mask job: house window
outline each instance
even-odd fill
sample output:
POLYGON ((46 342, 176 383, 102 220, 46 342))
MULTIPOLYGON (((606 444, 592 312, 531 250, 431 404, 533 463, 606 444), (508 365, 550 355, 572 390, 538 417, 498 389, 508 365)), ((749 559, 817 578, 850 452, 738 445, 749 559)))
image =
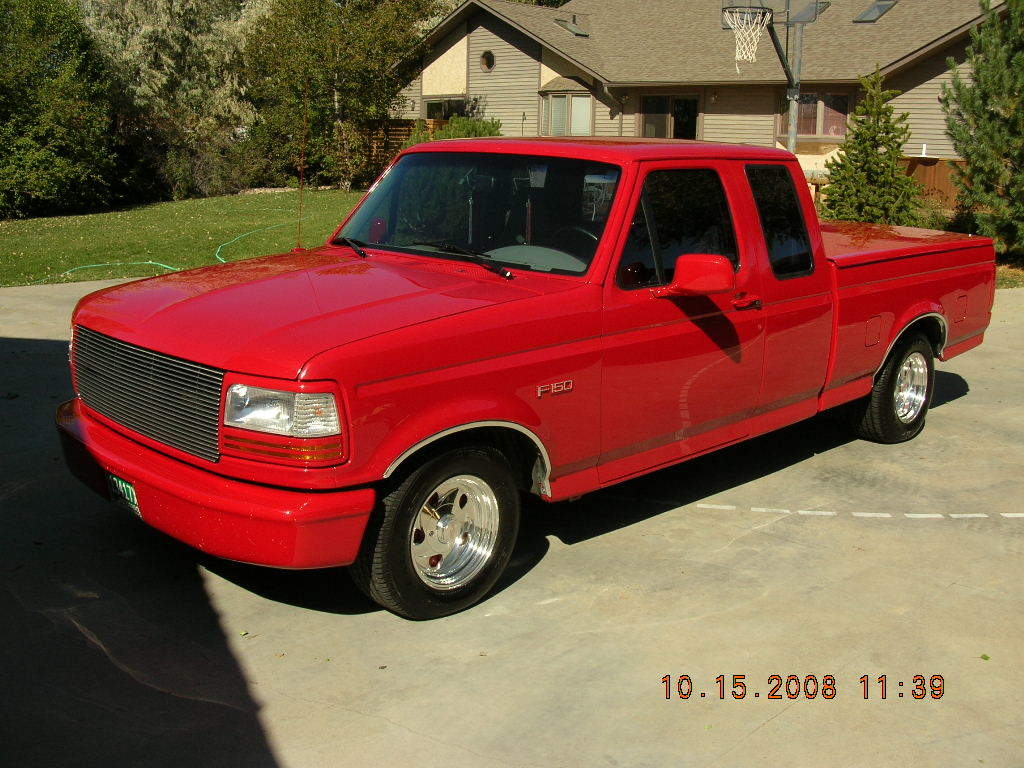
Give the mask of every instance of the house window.
POLYGON ((587 136, 592 135, 593 100, 590 95, 557 94, 548 97, 548 134, 554 136, 572 135, 577 136, 587 136))
MULTIPOLYGON (((797 115, 797 131, 799 136, 828 137, 846 137, 850 97, 845 94, 802 93, 799 99, 797 115)), ((780 134, 785 134, 788 129, 788 109, 783 113, 780 128, 780 134)))
POLYGON ((457 98, 443 99, 428 100, 425 105, 426 109, 425 117, 428 119, 441 119, 445 120, 449 119, 453 116, 467 116, 467 103, 465 99, 457 98))
POLYGON ((480 66, 483 71, 488 72, 493 70, 496 62, 495 57, 492 51, 488 50, 482 53, 480 59, 480 66))

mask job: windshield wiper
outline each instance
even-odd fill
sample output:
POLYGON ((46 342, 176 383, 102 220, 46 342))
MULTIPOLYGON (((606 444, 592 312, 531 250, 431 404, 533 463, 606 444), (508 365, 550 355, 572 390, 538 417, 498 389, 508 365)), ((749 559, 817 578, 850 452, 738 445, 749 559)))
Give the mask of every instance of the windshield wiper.
POLYGON ((362 247, 366 243, 344 236, 339 236, 333 241, 338 244, 343 244, 349 246, 360 258, 368 258, 369 254, 362 247))
POLYGON ((514 279, 514 274, 506 268, 493 262, 491 256, 487 253, 466 248, 455 244, 444 242, 421 241, 412 244, 416 246, 422 245, 438 249, 439 251, 462 256, 467 260, 499 275, 509 280, 514 279))

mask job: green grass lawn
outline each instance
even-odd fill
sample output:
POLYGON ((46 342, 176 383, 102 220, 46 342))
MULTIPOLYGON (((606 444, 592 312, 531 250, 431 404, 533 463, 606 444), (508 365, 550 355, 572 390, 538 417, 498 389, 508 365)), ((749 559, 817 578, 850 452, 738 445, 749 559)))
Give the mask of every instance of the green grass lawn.
MULTIPOLYGON (((289 250, 296 245, 299 194, 294 190, 229 196, 154 204, 116 212, 0 222, 0 285, 19 285, 40 282, 59 282, 122 277, 138 277, 167 273, 167 269, 153 265, 130 265, 126 262, 157 262, 178 269, 218 263, 216 254, 229 261, 289 250), (98 263, 115 263, 111 266, 79 269, 65 275, 68 270, 98 263)), ((334 190, 305 191, 302 243, 307 246, 321 244, 357 202, 361 193, 345 193, 334 190)))
POLYGON ((1019 288, 1024 287, 1024 269, 1009 265, 1000 265, 997 270, 997 287, 1002 288, 1019 288))

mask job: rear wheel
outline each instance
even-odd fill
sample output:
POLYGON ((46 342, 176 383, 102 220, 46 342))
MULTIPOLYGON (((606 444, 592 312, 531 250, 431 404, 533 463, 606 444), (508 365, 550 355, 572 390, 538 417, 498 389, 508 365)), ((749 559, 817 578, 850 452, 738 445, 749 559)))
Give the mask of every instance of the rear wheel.
POLYGON ((452 614, 478 602, 488 593, 506 567, 518 534, 520 499, 514 476, 502 453, 492 448, 461 448, 432 459, 412 472, 384 497, 367 531, 361 554, 351 569, 352 577, 369 597, 396 614, 413 619, 430 619, 452 614))
POLYGON ((900 341, 890 355, 869 396, 854 408, 854 427, 859 437, 881 443, 899 443, 913 438, 923 429, 934 388, 934 355, 930 342, 923 335, 914 335, 900 341))

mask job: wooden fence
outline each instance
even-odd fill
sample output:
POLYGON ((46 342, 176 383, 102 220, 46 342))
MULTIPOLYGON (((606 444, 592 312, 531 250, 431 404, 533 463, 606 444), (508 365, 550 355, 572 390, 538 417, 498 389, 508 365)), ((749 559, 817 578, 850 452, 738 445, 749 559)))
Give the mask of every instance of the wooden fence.
MULTIPOLYGON (((416 121, 410 120, 391 120, 374 132, 371 137, 371 147, 372 167, 382 169, 401 149, 403 145, 411 136, 414 130, 416 121)), ((435 131, 441 128, 447 124, 447 120, 432 119, 425 121, 429 133, 433 135, 435 131)))
POLYGON ((908 157, 902 160, 906 173, 916 179, 925 189, 926 194, 936 200, 942 208, 955 209, 957 198, 957 188, 953 180, 955 167, 966 165, 961 159, 956 161, 908 157))

